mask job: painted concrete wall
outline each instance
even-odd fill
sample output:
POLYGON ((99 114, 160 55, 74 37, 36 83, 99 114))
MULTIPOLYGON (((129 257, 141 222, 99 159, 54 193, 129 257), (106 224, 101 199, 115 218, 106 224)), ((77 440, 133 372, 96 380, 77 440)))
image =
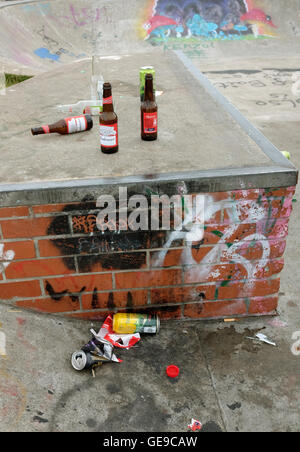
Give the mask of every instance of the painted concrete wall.
POLYGON ((89 319, 102 319, 110 312, 123 311, 156 312, 164 319, 175 318, 209 318, 271 314, 276 311, 280 286, 280 274, 284 265, 284 254, 295 187, 271 189, 257 189, 197 195, 204 206, 203 225, 193 218, 195 228, 188 232, 180 231, 148 231, 100 232, 97 227, 97 213, 96 202, 86 201, 64 205, 50 205, 0 208, 1 237, 0 256, 0 299, 13 305, 39 311, 89 319))
POLYGON ((15 67, 33 74, 50 70, 61 64, 67 64, 92 55, 108 55, 125 54, 142 51, 153 46, 166 50, 181 49, 187 56, 196 60, 209 59, 219 59, 222 54, 231 57, 244 57, 246 51, 250 56, 271 55, 281 56, 283 47, 285 53, 297 53, 297 37, 300 33, 298 17, 299 13, 298 3, 293 0, 286 6, 287 1, 253 0, 111 0, 109 2, 102 0, 42 0, 35 2, 22 3, 12 6, 0 7, 0 65, 7 69, 15 67))

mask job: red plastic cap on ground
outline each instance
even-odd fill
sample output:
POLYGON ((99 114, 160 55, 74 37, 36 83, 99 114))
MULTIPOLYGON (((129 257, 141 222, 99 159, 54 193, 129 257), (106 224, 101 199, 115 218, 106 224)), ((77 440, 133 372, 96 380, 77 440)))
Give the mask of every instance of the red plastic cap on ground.
POLYGON ((167 375, 171 378, 176 378, 179 374, 179 369, 178 367, 174 365, 171 365, 167 367, 166 371, 167 375))

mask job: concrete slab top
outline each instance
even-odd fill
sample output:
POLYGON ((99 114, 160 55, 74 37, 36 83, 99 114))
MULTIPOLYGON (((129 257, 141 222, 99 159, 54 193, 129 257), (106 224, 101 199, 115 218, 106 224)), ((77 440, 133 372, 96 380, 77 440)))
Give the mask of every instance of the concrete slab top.
POLYGON ((105 80, 112 82, 115 109, 119 118, 119 154, 105 155, 100 152, 99 127, 98 117, 94 117, 94 128, 88 132, 64 136, 56 134, 33 137, 30 131, 30 127, 53 123, 64 117, 57 107, 62 104, 73 104, 81 100, 90 98, 91 59, 87 59, 35 77, 6 91, 6 95, 1 97, 0 128, 1 158, 6 164, 0 167, 1 191, 6 191, 7 186, 16 185, 21 191, 23 184, 71 183, 75 188, 83 180, 92 185, 98 178, 104 183, 121 181, 125 178, 148 179, 158 177, 167 180, 177 174, 192 174, 200 179, 203 171, 212 177, 215 171, 222 170, 225 177, 241 174, 249 167, 254 175, 256 167, 264 168, 266 175, 275 164, 265 152, 212 96, 208 94, 197 78, 174 53, 165 53, 159 49, 147 54, 124 55, 118 59, 105 57, 100 60, 100 70, 105 80), (155 142, 142 142, 140 135, 139 67, 153 64, 157 73, 157 90, 163 93, 157 97, 159 112, 159 139, 155 142))

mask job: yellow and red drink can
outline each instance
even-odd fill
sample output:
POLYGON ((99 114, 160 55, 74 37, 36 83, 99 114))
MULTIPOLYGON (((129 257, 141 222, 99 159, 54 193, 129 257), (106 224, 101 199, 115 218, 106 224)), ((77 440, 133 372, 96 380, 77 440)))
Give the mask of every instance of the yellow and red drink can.
POLYGON ((159 317, 154 315, 134 314, 119 313, 114 315, 113 322, 113 332, 120 334, 127 334, 144 333, 155 334, 159 332, 160 328, 160 321, 159 317))

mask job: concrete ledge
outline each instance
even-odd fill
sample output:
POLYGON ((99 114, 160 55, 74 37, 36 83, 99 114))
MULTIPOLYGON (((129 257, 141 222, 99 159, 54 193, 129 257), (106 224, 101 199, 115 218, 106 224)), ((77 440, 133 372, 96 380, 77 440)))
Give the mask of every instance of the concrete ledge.
POLYGON ((94 199, 103 194, 118 194, 119 187, 126 186, 131 191, 137 193, 143 193, 149 188, 154 192, 171 196, 178 193, 178 184, 185 182, 188 193, 201 193, 262 188, 270 188, 295 186, 298 181, 298 171, 294 169, 274 166, 267 168, 252 168, 224 170, 224 169, 203 171, 156 175, 134 176, 117 179, 108 179, 104 178, 83 180, 75 180, 60 182, 43 182, 8 185, 0 184, 0 202, 1 206, 33 205, 69 202, 76 202, 88 196, 94 199))

